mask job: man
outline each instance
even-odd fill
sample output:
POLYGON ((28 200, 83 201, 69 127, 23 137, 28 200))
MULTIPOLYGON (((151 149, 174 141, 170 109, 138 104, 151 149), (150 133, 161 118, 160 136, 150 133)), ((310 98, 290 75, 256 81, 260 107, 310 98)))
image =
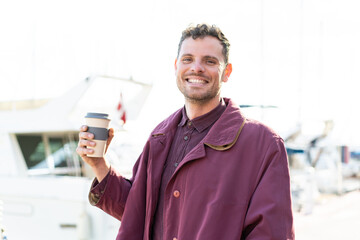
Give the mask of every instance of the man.
MULTIPOLYGON (((273 131, 256 121, 245 119, 238 106, 232 100, 220 97, 220 90, 223 82, 227 82, 232 70, 232 65, 228 63, 229 43, 219 28, 203 24, 187 28, 183 33, 179 45, 177 58, 175 62, 176 81, 179 89, 185 97, 185 106, 166 119, 154 129, 133 169, 133 177, 129 180, 119 175, 104 158, 89 158, 85 156, 93 151, 85 147, 94 145, 92 134, 85 132, 87 127, 83 126, 79 135, 80 139, 77 152, 92 168, 96 175, 89 196, 90 202, 121 221, 121 225, 117 240, 138 240, 142 239, 163 240, 173 239, 186 240, 221 239, 225 240, 240 239, 294 239, 288 166, 286 153, 282 139, 273 131)), ((113 136, 112 128, 109 132, 109 145, 113 136)))

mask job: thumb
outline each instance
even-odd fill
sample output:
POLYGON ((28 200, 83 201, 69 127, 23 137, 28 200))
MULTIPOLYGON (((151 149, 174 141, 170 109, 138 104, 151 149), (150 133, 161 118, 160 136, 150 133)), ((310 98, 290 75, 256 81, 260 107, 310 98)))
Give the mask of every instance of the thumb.
POLYGON ((111 128, 109 129, 109 133, 106 145, 105 153, 106 153, 109 146, 114 136, 114 130, 115 129, 111 128))

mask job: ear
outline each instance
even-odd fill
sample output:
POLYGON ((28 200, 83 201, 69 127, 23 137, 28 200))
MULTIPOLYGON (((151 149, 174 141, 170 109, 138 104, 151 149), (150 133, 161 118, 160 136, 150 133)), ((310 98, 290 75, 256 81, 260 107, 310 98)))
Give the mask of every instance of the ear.
POLYGON ((177 70, 177 57, 175 60, 174 67, 176 73, 177 70))
POLYGON ((232 72, 232 64, 230 63, 228 63, 225 69, 224 77, 222 81, 225 82, 227 82, 229 77, 230 77, 230 76, 232 72))

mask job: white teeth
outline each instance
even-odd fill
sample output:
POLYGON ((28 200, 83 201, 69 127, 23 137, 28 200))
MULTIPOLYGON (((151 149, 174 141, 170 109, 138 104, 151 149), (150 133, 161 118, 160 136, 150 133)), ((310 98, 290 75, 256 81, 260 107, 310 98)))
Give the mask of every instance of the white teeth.
POLYGON ((205 83, 206 81, 198 79, 188 79, 188 82, 193 83, 205 83))

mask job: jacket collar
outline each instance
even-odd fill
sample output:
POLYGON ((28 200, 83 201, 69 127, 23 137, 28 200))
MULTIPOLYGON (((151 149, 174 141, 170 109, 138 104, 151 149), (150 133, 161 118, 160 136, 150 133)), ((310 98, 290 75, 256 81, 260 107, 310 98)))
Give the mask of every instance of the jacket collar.
MULTIPOLYGON (((246 120, 242 114, 238 105, 228 98, 224 98, 225 103, 227 106, 224 112, 212 127, 209 132, 202 141, 205 145, 215 150, 222 151, 229 149, 234 145, 239 137, 242 130, 245 124, 246 120)), ((177 126, 181 120, 182 116, 182 109, 179 109, 168 118, 157 126, 152 133, 152 137, 164 136, 175 131, 177 126)))
POLYGON ((231 148, 237 141, 244 126, 246 121, 245 117, 241 113, 239 106, 230 99, 224 98, 227 107, 225 111, 218 120, 213 126, 203 140, 204 144, 209 147, 216 150, 221 151, 227 150, 231 148))
POLYGON ((223 99, 221 97, 221 102, 220 100, 219 105, 209 112, 205 114, 190 120, 189 119, 186 113, 186 110, 185 105, 182 109, 182 118, 178 126, 182 127, 190 122, 193 126, 198 132, 202 132, 216 122, 225 110, 226 109, 226 105, 223 99))
POLYGON ((166 135, 175 130, 181 119, 182 115, 182 109, 179 109, 171 115, 166 119, 159 124, 158 125, 152 132, 151 135, 151 137, 157 137, 166 135))

